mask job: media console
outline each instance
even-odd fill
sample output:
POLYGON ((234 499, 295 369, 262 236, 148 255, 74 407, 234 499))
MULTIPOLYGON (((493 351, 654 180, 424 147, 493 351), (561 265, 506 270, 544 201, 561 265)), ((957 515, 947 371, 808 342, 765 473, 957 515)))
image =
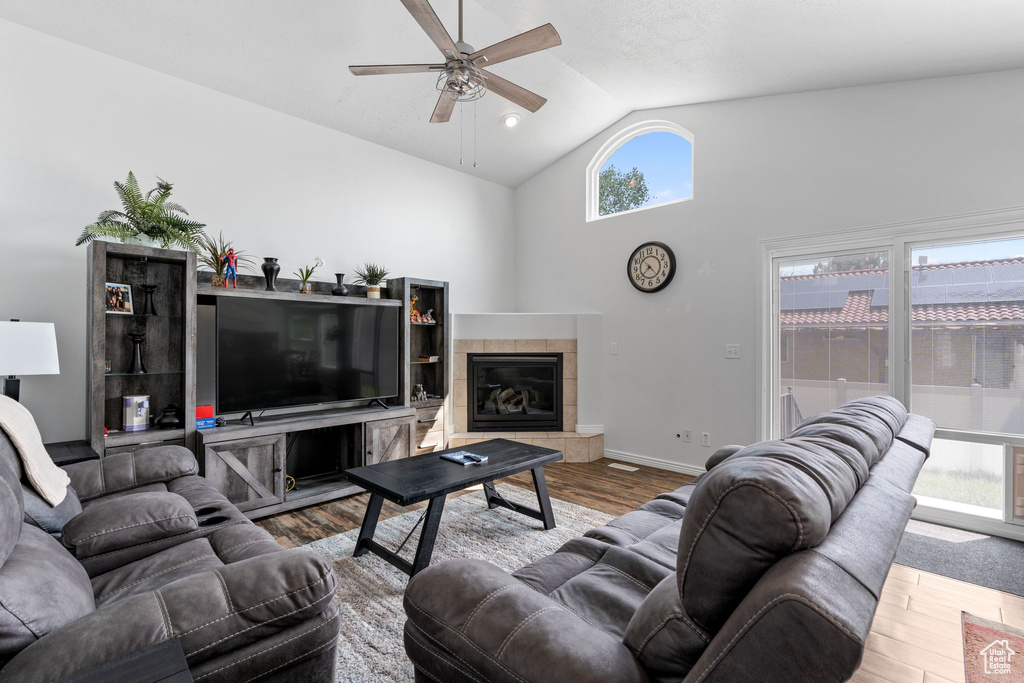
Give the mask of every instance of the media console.
POLYGON ((346 469, 410 456, 413 450, 416 412, 412 407, 399 406, 387 408, 370 407, 323 410, 261 418, 252 425, 235 421, 225 426, 197 431, 197 451, 202 473, 241 510, 252 519, 357 493, 364 489, 345 480, 346 469), (292 479, 295 486, 289 490, 292 479))

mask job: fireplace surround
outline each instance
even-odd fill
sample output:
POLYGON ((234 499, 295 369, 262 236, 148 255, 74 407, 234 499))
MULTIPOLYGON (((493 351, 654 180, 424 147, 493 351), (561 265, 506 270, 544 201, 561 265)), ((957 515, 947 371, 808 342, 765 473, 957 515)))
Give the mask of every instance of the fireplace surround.
MULTIPOLYGON (((452 412, 453 430, 448 447, 465 447, 490 439, 508 439, 561 451, 566 462, 574 463, 594 461, 604 457, 604 431, 578 430, 578 347, 576 339, 563 337, 521 339, 475 338, 461 337, 456 334, 453 344, 453 401, 452 412), (562 354, 562 389, 561 394, 562 430, 529 430, 510 425, 502 427, 496 426, 486 431, 469 431, 468 357, 477 354, 516 355, 562 354)), ((491 329, 506 322, 520 322, 518 315, 486 316, 486 328, 491 329)), ((464 318, 475 317, 463 313, 464 318)))
POLYGON ((470 432, 511 430, 520 431, 563 431, 562 393, 563 353, 472 353, 467 356, 467 423, 470 432))

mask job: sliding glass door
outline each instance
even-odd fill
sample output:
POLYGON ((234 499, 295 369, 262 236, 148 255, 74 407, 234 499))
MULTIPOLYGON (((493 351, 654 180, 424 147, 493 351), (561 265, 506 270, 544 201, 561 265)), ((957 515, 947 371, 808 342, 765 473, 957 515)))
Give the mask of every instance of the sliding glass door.
POLYGON ((890 394, 902 400, 911 411, 929 417, 938 425, 932 452, 913 491, 919 502, 917 516, 939 522, 1024 538, 1024 236, 974 236, 970 239, 929 238, 922 233, 912 239, 895 235, 856 247, 806 251, 794 247, 771 257, 771 328, 769 333, 767 411, 771 437, 785 437, 802 419, 863 395, 890 394))
POLYGON ((846 253, 827 253, 790 259, 778 259, 776 265, 775 394, 778 398, 776 434, 785 436, 805 417, 825 411, 854 398, 890 392, 889 344, 889 310, 890 254, 888 249, 846 253))
POLYGON ((1014 515, 1011 503, 1013 445, 1024 435, 1024 238, 1002 238, 950 243, 915 242, 908 245, 910 259, 909 296, 909 402, 913 410, 937 422, 939 438, 915 488, 921 506, 963 515, 1010 521, 1014 515))

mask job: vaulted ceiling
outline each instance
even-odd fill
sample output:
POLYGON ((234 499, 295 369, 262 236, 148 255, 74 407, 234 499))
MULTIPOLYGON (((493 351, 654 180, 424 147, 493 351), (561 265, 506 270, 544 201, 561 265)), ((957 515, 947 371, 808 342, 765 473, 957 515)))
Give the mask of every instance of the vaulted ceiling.
MULTIPOLYGON (((982 72, 1024 67, 1024 3, 1019 0, 701 0, 554 0, 465 0, 465 38, 477 49, 548 22, 553 23, 564 41, 560 47, 494 66, 492 71, 549 99, 537 114, 526 113, 517 129, 501 126, 500 115, 518 108, 492 94, 456 110, 448 125, 427 122, 438 96, 431 73, 356 78, 347 71, 348 64, 435 63, 440 55, 398 0, 74 0, 0 0, 0 18, 337 130, 509 186, 514 187, 629 112, 636 109, 982 72)), ((437 13, 453 35, 456 31, 457 0, 432 0, 437 13)))

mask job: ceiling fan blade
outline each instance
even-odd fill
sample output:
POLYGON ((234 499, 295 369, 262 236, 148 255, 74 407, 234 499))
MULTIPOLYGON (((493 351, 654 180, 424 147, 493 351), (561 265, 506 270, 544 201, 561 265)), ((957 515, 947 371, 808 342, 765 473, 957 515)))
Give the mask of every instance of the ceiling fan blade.
POLYGON ((461 58, 461 53, 449 34, 446 30, 427 0, 401 0, 402 3, 438 48, 445 54, 451 52, 450 58, 461 58))
POLYGON ((449 121, 457 101, 453 99, 445 92, 441 92, 439 99, 430 119, 430 123, 443 123, 449 121))
POLYGON ((415 73, 435 71, 440 71, 444 69, 444 64, 435 65, 425 64, 403 64, 399 65, 358 65, 348 66, 351 73, 358 76, 415 73))
POLYGON ((536 112, 546 103, 546 99, 526 89, 485 70, 481 69, 486 79, 486 86, 488 90, 531 112, 536 112))
POLYGON ((482 58, 486 60, 477 66, 488 66, 518 57, 560 45, 561 39, 554 27, 549 23, 475 52, 469 56, 470 60, 475 61, 482 58))

